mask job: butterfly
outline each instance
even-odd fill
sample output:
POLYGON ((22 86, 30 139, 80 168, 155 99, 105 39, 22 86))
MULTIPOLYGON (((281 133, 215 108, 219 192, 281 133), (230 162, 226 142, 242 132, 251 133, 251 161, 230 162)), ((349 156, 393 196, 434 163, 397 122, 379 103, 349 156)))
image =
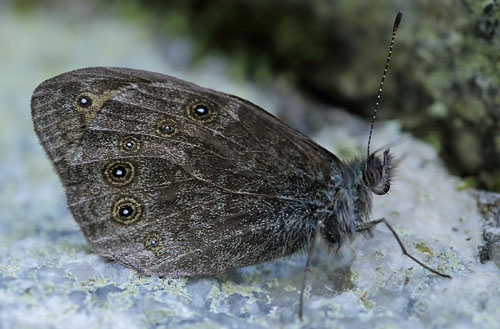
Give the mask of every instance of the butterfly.
MULTIPOLYGON (((68 206, 87 240, 95 251, 143 274, 155 276, 184 276, 217 274, 230 269, 261 263, 309 248, 308 270, 315 241, 319 235, 328 245, 338 248, 360 233, 370 233, 374 225, 383 220, 369 221, 373 194, 382 195, 389 192, 393 170, 393 158, 387 149, 381 156, 368 152, 367 157, 345 162, 309 138, 249 101, 162 74, 125 68, 91 67, 60 74, 40 84, 33 93, 31 105, 35 131, 65 189, 68 206)), ((395 25, 391 47, 401 18, 399 14, 395 25)))

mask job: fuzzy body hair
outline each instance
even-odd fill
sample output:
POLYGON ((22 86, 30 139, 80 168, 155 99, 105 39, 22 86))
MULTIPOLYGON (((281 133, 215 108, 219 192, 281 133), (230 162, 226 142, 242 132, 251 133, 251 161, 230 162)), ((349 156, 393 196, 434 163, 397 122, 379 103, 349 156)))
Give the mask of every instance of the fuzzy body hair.
MULTIPOLYGON (((329 201, 319 206, 317 211, 321 220, 325 224, 320 229, 321 235, 330 247, 339 248, 346 242, 355 237, 357 231, 357 227, 370 219, 372 204, 372 193, 379 194, 384 194, 388 192, 393 175, 393 158, 387 150, 381 160, 373 155, 366 159, 358 158, 348 162, 343 166, 332 168, 332 174, 327 189, 324 193, 326 197, 329 201), (371 176, 366 174, 371 172, 376 173, 371 176)), ((363 230, 363 234, 371 235, 371 229, 363 230)))

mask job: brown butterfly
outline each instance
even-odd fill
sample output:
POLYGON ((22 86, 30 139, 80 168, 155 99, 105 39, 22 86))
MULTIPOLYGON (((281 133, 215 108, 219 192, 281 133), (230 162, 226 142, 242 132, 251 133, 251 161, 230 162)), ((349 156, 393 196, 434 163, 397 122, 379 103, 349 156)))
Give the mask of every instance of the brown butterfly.
MULTIPOLYGON (((145 274, 157 276, 185 276, 219 273, 229 269, 260 263, 310 247, 307 269, 313 252, 311 246, 319 234, 330 246, 339 247, 360 232, 369 233, 374 225, 382 221, 369 221, 372 193, 381 195, 389 191, 392 172, 392 158, 387 150, 380 158, 368 152, 367 158, 344 162, 312 140, 257 106, 241 98, 201 87, 163 74, 123 68, 90 67, 61 74, 42 83, 34 92, 32 99, 32 116, 36 132, 65 188, 69 207, 86 238, 96 252, 145 274)), ((395 24, 391 49, 401 14, 395 24)))

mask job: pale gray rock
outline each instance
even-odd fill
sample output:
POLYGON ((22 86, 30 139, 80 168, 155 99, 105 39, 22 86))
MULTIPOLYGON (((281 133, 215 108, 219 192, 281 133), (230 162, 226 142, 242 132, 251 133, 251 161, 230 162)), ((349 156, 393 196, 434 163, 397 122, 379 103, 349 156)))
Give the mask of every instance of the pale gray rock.
POLYGON ((483 262, 490 260, 493 261, 500 269, 500 193, 495 193, 483 191, 479 191, 476 195, 479 209, 482 215, 482 222, 483 230, 482 235, 485 242, 481 248, 480 259, 483 262))

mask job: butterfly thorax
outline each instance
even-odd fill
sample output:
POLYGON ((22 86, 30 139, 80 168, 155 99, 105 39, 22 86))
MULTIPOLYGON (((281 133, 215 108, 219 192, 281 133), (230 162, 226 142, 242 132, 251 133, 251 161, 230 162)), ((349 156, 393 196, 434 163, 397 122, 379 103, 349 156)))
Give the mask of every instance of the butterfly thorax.
POLYGON ((338 248, 346 241, 353 238, 359 225, 369 220, 371 212, 372 200, 372 193, 380 195, 389 192, 392 170, 392 159, 388 151, 385 151, 382 159, 378 158, 373 154, 366 159, 356 159, 345 163, 341 166, 336 165, 332 168, 332 172, 327 189, 324 193, 328 201, 321 207, 317 210, 322 214, 323 227, 321 232, 324 238, 330 245, 338 248))

